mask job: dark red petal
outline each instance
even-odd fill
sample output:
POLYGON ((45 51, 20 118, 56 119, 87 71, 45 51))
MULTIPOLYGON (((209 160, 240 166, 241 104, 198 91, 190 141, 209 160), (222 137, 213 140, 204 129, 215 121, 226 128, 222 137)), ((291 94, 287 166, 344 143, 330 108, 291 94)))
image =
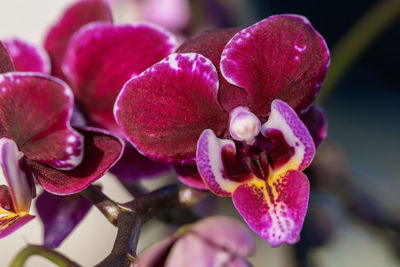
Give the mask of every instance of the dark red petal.
POLYGON ((323 109, 319 106, 315 104, 310 107, 310 108, 304 115, 300 116, 301 119, 308 129, 313 139, 316 149, 320 145, 327 135, 327 119, 323 109))
POLYGON ((70 127, 69 120, 71 115, 73 103, 73 98, 72 93, 67 85, 60 80, 52 78, 46 75, 13 72, 0 75, 0 134, 15 141, 25 156, 33 160, 61 169, 69 169, 76 166, 81 162, 82 152, 82 136, 70 127))
POLYGON ((12 72, 16 69, 14 69, 14 65, 10 56, 8 53, 8 52, 3 43, 0 40, 0 73, 11 72, 12 72))
POLYGON ((71 5, 64 13, 60 20, 55 23, 48 33, 45 40, 44 45, 52 61, 52 74, 58 78, 65 79, 63 72, 62 73, 61 65, 69 40, 74 33, 85 24, 95 21, 112 21, 111 11, 105 1, 101 0, 81 0, 71 5))
POLYGON ((208 188, 203 181, 198 171, 196 166, 174 166, 177 175, 179 180, 184 184, 191 187, 199 189, 208 189, 208 188))
POLYGON ((222 107, 227 111, 229 111, 235 107, 240 105, 247 106, 249 102, 247 92, 243 89, 227 82, 222 75, 220 69, 220 60, 222 52, 228 41, 241 29, 237 28, 208 31, 197 35, 185 41, 176 51, 180 53, 198 53, 209 59, 213 63, 217 70, 220 83, 218 97, 222 107))
POLYGON ((109 170, 123 182, 129 184, 138 182, 138 180, 143 179, 154 178, 159 177, 172 169, 170 166, 162 163, 156 162, 142 155, 131 145, 127 143, 123 154, 119 161, 109 170))
POLYGON ((12 198, 11 193, 8 186, 3 184, 1 185, 0 186, 0 211, 2 211, 2 209, 6 211, 16 212, 13 206, 13 202, 12 198))
POLYGON ((88 212, 92 205, 86 198, 78 194, 67 196, 58 196, 44 191, 37 199, 36 204, 36 208, 40 218, 42 220, 44 227, 44 245, 50 248, 54 248, 58 247, 80 222, 88 212))
POLYGON ((51 67, 49 58, 47 54, 43 49, 25 41, 17 38, 11 38, 4 41, 5 46, 6 46, 14 64, 16 71, 20 71, 41 72, 46 74, 50 74, 51 67))
POLYGON ((225 47, 221 59, 221 71, 224 77, 231 83, 247 90, 251 98, 250 108, 256 115, 264 117, 268 116, 270 109, 270 104, 273 99, 280 99, 286 102, 298 112, 305 110, 311 105, 325 77, 330 60, 328 49, 324 40, 305 18, 297 15, 279 15, 272 16, 249 27, 236 34, 225 47))
POLYGON ((116 102, 114 110, 115 116, 118 123, 130 142, 141 152, 152 159, 179 165, 194 165, 197 140, 204 129, 210 128, 214 130, 216 134, 221 134, 226 127, 228 116, 219 105, 217 100, 218 84, 218 78, 215 68, 209 60, 198 54, 173 54, 153 66, 141 74, 126 83, 116 102))
POLYGON ((117 133, 119 129, 115 122, 113 115, 113 106, 117 97, 125 82, 139 74, 152 65, 173 52, 175 48, 175 39, 167 32, 151 24, 123 25, 116 25, 109 23, 97 22, 83 28, 71 39, 63 64, 65 74, 71 83, 76 99, 90 118, 99 125, 117 133))
POLYGON ((81 191, 98 179, 102 177, 107 170, 119 159, 123 152, 124 144, 119 138, 109 134, 102 130, 93 128, 87 128, 83 129, 76 129, 85 137, 84 150, 84 157, 82 163, 72 170, 64 171, 58 170, 44 165, 31 160, 27 158, 27 164, 30 166, 38 180, 45 190, 54 194, 61 195, 73 194, 81 191))

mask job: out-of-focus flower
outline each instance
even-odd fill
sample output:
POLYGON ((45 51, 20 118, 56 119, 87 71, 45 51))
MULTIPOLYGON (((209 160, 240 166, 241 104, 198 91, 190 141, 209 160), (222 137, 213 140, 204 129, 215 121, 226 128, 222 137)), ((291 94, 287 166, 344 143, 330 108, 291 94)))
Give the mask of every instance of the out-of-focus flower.
POLYGON ((181 228, 172 236, 162 241, 155 244, 144 251, 139 257, 137 264, 138 267, 148 267, 163 266, 168 267, 172 266, 177 267, 189 266, 200 267, 207 267, 212 266, 216 267, 229 266, 250 266, 250 264, 246 259, 253 251, 255 246, 253 238, 251 234, 245 227, 234 220, 226 217, 218 216, 214 216, 202 220, 190 225, 186 225, 181 228))
POLYGON ((293 243, 297 242, 307 208, 310 183, 302 172, 310 163, 315 153, 313 138, 319 143, 326 135, 322 110, 311 106, 325 76, 329 63, 329 52, 323 39, 305 18, 294 15, 279 15, 270 17, 243 30, 233 29, 207 32, 186 41, 177 51, 186 53, 172 54, 125 84, 115 105, 114 110, 117 121, 132 144, 145 155, 153 159, 178 165, 196 165, 204 184, 202 185, 196 174, 181 176, 183 183, 200 188, 208 188, 217 195, 233 197, 234 204, 250 227, 273 246, 279 246, 284 242, 293 243), (310 135, 309 131, 296 113, 303 115, 308 111, 320 119, 315 127, 311 121, 309 128, 317 132, 310 135))
MULTIPOLYGON (((101 130, 89 128, 81 129, 71 127, 69 121, 72 112, 73 98, 70 88, 60 80, 44 74, 29 72, 12 72, 13 66, 8 64, 7 73, 0 74, 0 148, 1 152, 0 161, 8 186, 2 186, 1 201, 1 212, 7 215, 0 218, 0 235, 5 236, 33 218, 28 214, 32 197, 35 195, 33 177, 49 192, 62 195, 71 194, 81 191, 104 174, 120 157, 123 149, 123 143, 117 138, 101 130)), ((20 46, 21 50, 31 51, 30 47, 20 46)), ((9 55, 1 55, 0 58, 10 58, 9 55)), ((7 53, 5 49, 0 50, 7 53)))

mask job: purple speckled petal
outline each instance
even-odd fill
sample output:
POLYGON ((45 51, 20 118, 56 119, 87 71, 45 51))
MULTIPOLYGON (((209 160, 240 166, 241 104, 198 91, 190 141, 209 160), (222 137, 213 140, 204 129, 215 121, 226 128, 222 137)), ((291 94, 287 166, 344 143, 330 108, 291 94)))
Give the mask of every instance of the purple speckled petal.
POLYGON ((235 220, 224 216, 212 216, 199 221, 191 226, 190 233, 202 238, 207 243, 211 243, 215 246, 223 250, 228 251, 233 254, 246 257, 252 254, 255 248, 255 241, 248 228, 235 220))
POLYGON ((30 174, 27 174, 27 170, 20 165, 20 161, 24 156, 22 152, 18 150, 17 144, 12 140, 5 137, 0 139, 0 163, 4 177, 5 177, 9 187, 9 191, 12 201, 12 210, 17 213, 22 212, 29 212, 32 199, 32 188, 29 179, 30 174))
POLYGON ((146 157, 141 154, 131 145, 127 142, 124 152, 122 156, 118 161, 109 171, 119 178, 123 182, 128 184, 137 182, 141 179, 147 179, 156 178, 166 173, 171 170, 170 166, 162 163, 156 162, 146 157))
POLYGON ((153 245, 142 252, 139 257, 137 263, 137 267, 153 267, 164 266, 168 253, 178 238, 179 237, 175 235, 167 238, 153 245))
POLYGON ((195 165, 196 143, 203 129, 212 128, 218 135, 226 128, 227 115, 219 105, 217 100, 218 86, 218 77, 214 66, 209 60, 198 54, 190 53, 188 54, 172 54, 147 70, 140 75, 128 81, 122 90, 115 104, 114 113, 118 123, 128 139, 140 152, 152 159, 179 165, 195 165))
POLYGON ((37 199, 36 204, 36 208, 40 218, 42 220, 44 227, 44 245, 50 248, 54 248, 58 247, 80 222, 88 212, 92 205, 86 198, 78 194, 67 196, 58 196, 44 191, 37 199))
POLYGON ((300 117, 303 122, 307 127, 313 139, 316 148, 320 147, 319 146, 326 137, 327 135, 327 119, 323 109, 319 106, 315 104, 310 107, 310 108, 305 114, 300 117))
POLYGON ((283 138, 287 146, 291 149, 280 150, 281 146, 274 146, 274 150, 271 153, 273 169, 274 169, 275 173, 274 175, 278 175, 290 169, 304 170, 311 162, 315 154, 315 146, 312 138, 307 128, 299 118, 293 109, 286 103, 280 100, 274 100, 271 105, 271 113, 267 122, 262 127, 261 133, 266 137, 270 139, 274 145, 283 138), (287 154, 290 150, 291 152, 288 158, 287 155, 282 155, 282 152, 287 154))
POLYGON ((174 168, 178 177, 179 181, 188 186, 199 189, 208 189, 208 188, 203 181, 198 171, 196 166, 174 166, 174 168))
POLYGON ((84 155, 82 163, 73 169, 65 171, 55 169, 29 159, 27 159, 27 163, 32 170, 39 183, 42 185, 45 190, 51 193, 59 195, 65 195, 77 193, 83 190, 92 183, 103 176, 108 170, 121 156, 123 152, 124 144, 122 140, 114 136, 103 130, 88 127, 83 129, 77 129, 79 133, 83 135, 85 140, 84 147, 84 155))
POLYGON ((70 82, 76 98, 83 110, 98 125, 119 134, 120 129, 116 124, 113 115, 113 106, 118 95, 125 82, 141 73, 149 67, 174 51, 175 47, 175 39, 171 34, 155 25, 144 23, 133 25, 116 25, 112 23, 96 22, 87 25, 77 32, 71 40, 67 49, 63 63, 64 72, 70 82))
POLYGON ((11 213, 11 214, 4 216, 0 217, 0 238, 2 238, 10 234, 24 225, 33 219, 35 216, 27 214, 28 213, 11 213))
POLYGON ((52 26, 45 39, 44 46, 50 56, 52 63, 52 75, 65 80, 65 77, 62 71, 61 66, 68 43, 72 35, 80 28, 86 24, 96 21, 112 21, 111 12, 107 3, 102 0, 79 0, 81 1, 76 1, 65 11, 60 19, 52 26))
POLYGON ((11 72, 15 71, 13 62, 4 44, 0 41, 0 74, 2 73, 11 72))
POLYGON ((33 73, 14 72, 0 75, 0 134, 15 141, 25 156, 33 160, 61 169, 70 169, 78 165, 82 159, 82 147, 83 141, 81 135, 71 128, 69 121, 72 112, 73 100, 72 92, 66 84, 59 80, 43 74, 33 73))
POLYGON ((283 176, 275 178, 267 183, 251 184, 246 184, 242 185, 236 189, 233 195, 233 201, 235 206, 251 229, 254 231, 273 247, 279 246, 285 242, 290 244, 294 244, 299 240, 302 227, 308 204, 309 192, 309 183, 307 178, 302 172, 290 170, 283 176))
POLYGON ((239 32, 228 42, 221 56, 221 71, 226 80, 235 85, 243 88, 249 93, 251 100, 250 109, 258 116, 267 117, 270 110, 269 104, 274 99, 281 99, 286 102, 298 112, 305 110, 311 105, 325 77, 330 60, 329 52, 324 40, 305 18, 297 15, 276 15, 263 20, 239 32))
POLYGON ((205 129, 202 133, 198 141, 196 156, 196 160, 197 168, 204 182, 212 192, 220 196, 231 196, 240 183, 228 179, 222 156, 223 154, 223 150, 229 151, 233 154, 236 154, 236 146, 232 140, 224 139, 219 139, 211 129, 205 129))
POLYGON ((50 74, 51 68, 50 60, 46 52, 40 47, 38 47, 21 39, 17 38, 10 38, 3 41, 12 59, 16 71, 37 72, 41 72, 46 74, 50 74))

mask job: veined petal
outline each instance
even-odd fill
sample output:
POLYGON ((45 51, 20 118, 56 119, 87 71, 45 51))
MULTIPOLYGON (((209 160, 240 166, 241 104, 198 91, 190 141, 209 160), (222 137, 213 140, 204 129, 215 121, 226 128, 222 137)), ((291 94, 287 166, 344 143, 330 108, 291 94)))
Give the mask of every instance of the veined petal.
POLYGON ((301 116, 301 119, 308 129, 313 139, 316 148, 320 147, 319 146, 326 137, 327 135, 327 119, 323 109, 319 106, 317 104, 313 104, 310 108, 305 114, 301 116))
POLYGON ((202 179, 198 171, 196 166, 174 166, 174 168, 178 177, 179 181, 188 186, 199 189, 208 189, 208 188, 202 179))
POLYGON ((0 163, 2 170, 2 172, 7 182, 9 187, 9 191, 12 201, 13 210, 17 213, 22 212, 29 212, 32 199, 32 189, 29 181, 29 177, 27 171, 22 166, 20 162, 24 155, 18 148, 16 143, 12 140, 4 137, 0 139, 0 163))
POLYGON ((58 195, 64 195, 73 194, 81 191, 98 179, 102 177, 107 170, 120 158, 123 152, 124 144, 122 140, 102 130, 93 128, 85 128, 83 129, 77 129, 79 133, 83 135, 85 139, 84 148, 84 157, 82 163, 73 169, 66 171, 58 170, 36 162, 29 159, 27 159, 27 163, 34 173, 36 178, 46 191, 58 195))
POLYGON ((16 71, 43 72, 41 73, 50 74, 51 68, 50 60, 47 54, 43 49, 25 41, 21 39, 15 38, 11 38, 3 41, 12 59, 16 71))
POLYGON ((44 246, 51 248, 57 248, 62 242, 75 228, 88 212, 92 205, 88 200, 79 194, 64 196, 58 196, 44 191, 37 199, 36 206, 39 216, 43 223, 44 227, 44 246))
POLYGON ((14 69, 14 65, 12 61, 11 57, 8 52, 4 44, 0 41, 0 73, 12 72, 16 69, 14 69))
POLYGON ((125 82, 131 78, 138 75, 155 63, 172 53, 175 48, 175 40, 172 35, 159 27, 148 23, 144 23, 133 25, 116 25, 104 22, 96 22, 88 25, 79 30, 70 41, 63 63, 63 70, 70 82, 76 98, 90 118, 99 125, 117 133, 121 132, 113 116, 113 106, 118 95, 125 82))
POLYGON ((300 171, 290 170, 283 176, 272 179, 266 183, 250 184, 244 184, 237 188, 233 195, 233 201, 235 206, 251 229, 263 238, 273 247, 279 246, 285 242, 290 244, 294 244, 299 240, 302 227, 308 204, 309 192, 309 183, 307 177, 300 171))
POLYGON ((80 163, 82 159, 82 136, 70 127, 69 120, 71 115, 73 104, 73 98, 72 93, 67 85, 60 80, 36 73, 32 73, 14 72, 0 75, 0 134, 9 138, 15 141, 25 156, 33 160, 61 169, 71 169, 80 163))
POLYGON ((24 225, 36 217, 25 212, 23 213, 11 213, 8 215, 0 217, 0 238, 2 238, 10 234, 24 225))
POLYGON ((55 23, 48 33, 44 42, 44 46, 51 58, 52 62, 52 75, 65 80, 65 77, 62 71, 61 66, 68 43, 72 35, 80 28, 84 25, 96 21, 112 21, 111 12, 107 3, 102 0, 80 0, 71 5, 64 13, 62 17, 55 23))
POLYGON ((211 129, 205 129, 198 140, 196 156, 196 160, 197 168, 204 182, 211 191, 216 194, 222 196, 231 196, 232 194, 241 183, 230 179, 228 172, 225 168, 226 167, 223 161, 223 156, 227 153, 234 156, 236 153, 236 146, 232 140, 218 138, 211 129))
POLYGON ((303 111, 311 105, 325 77, 330 60, 328 49, 324 40, 305 18, 297 15, 276 15, 263 20, 237 33, 226 46, 221 57, 221 71, 226 80, 235 85, 244 88, 250 96, 251 100, 250 110, 258 116, 264 117, 268 116, 270 109, 269 103, 274 99, 281 99, 286 102, 298 112, 303 111))
POLYGON ((274 170, 274 175, 277 175, 290 169, 297 170, 304 170, 311 162, 315 154, 315 146, 312 138, 307 128, 299 118, 295 111, 287 104, 280 100, 274 100, 271 105, 271 113, 267 122, 262 127, 261 133, 272 141, 274 147, 271 153, 272 162, 272 166, 274 170))
POLYGON ((218 92, 218 77, 214 66, 209 60, 198 54, 191 53, 187 54, 172 54, 145 71, 140 75, 128 81, 124 86, 116 102, 114 109, 115 118, 129 141, 144 155, 156 160, 179 165, 194 165, 195 161, 196 143, 203 129, 211 128, 219 135, 226 127, 227 115, 218 104, 217 96, 218 92))
POLYGON ((197 53, 203 55, 213 63, 217 70, 219 81, 219 85, 218 98, 221 105, 227 112, 237 106, 247 106, 249 103, 249 98, 247 92, 243 89, 227 82, 221 74, 220 67, 220 63, 221 55, 227 43, 240 29, 238 27, 229 29, 206 31, 186 40, 176 51, 180 53, 197 53))

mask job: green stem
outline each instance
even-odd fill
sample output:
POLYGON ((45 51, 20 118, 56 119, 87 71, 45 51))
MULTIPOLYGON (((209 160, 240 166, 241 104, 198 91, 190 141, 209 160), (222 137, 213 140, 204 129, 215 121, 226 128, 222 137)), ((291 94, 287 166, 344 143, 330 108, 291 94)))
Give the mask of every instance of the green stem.
POLYGON ((317 99, 317 103, 322 104, 328 97, 339 80, 344 76, 351 66, 374 41, 392 24, 396 21, 400 15, 400 0, 381 0, 364 15, 345 35, 334 48, 332 53, 331 64, 328 74, 317 99))
POLYGON ((20 267, 24 266, 25 263, 28 258, 33 255, 38 255, 46 258, 58 266, 63 267, 79 267, 80 265, 74 262, 58 252, 42 246, 30 245, 29 245, 23 249, 17 254, 13 260, 10 265, 10 267, 20 267))

